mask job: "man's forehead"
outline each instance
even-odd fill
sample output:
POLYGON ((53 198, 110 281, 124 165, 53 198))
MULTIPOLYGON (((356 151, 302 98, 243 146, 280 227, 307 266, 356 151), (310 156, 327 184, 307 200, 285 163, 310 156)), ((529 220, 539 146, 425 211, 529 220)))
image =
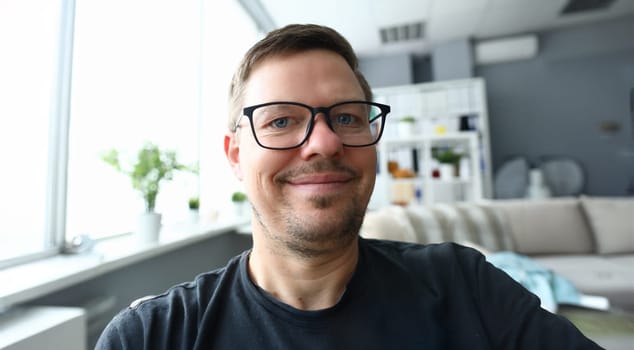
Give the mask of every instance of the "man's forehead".
POLYGON ((337 97, 343 100, 364 99, 363 91, 354 72, 341 55, 327 50, 311 50, 304 52, 271 56, 266 58, 254 65, 245 84, 245 104, 263 103, 278 100, 289 100, 296 96, 295 100, 305 94, 322 94, 333 97, 337 97))

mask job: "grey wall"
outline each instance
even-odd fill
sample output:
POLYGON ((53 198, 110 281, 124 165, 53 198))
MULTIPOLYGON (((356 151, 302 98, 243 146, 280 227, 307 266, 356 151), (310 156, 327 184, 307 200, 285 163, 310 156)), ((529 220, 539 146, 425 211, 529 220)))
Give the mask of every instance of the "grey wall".
POLYGON ((385 86, 405 85, 413 83, 413 68, 412 57, 408 54, 401 54, 399 55, 365 57, 360 57, 359 62, 359 69, 364 75, 369 84, 374 88, 385 86))
POLYGON ((107 296, 114 296, 116 300, 115 308, 103 315, 92 324, 92 329, 88 335, 88 348, 93 348, 99 335, 109 320, 120 310, 126 307, 133 301, 143 296, 162 293, 174 284, 193 280, 196 275, 225 265, 230 258, 251 247, 251 236, 231 233, 212 237, 207 240, 190 245, 157 257, 146 260, 106 274, 32 301, 32 305, 48 305, 81 306, 98 297, 107 296))
POLYGON ((493 165, 496 170, 504 160, 516 155, 527 156, 535 165, 547 156, 567 156, 578 160, 584 168, 587 178, 585 193, 592 195, 625 195, 630 181, 634 180, 634 142, 630 137, 631 124, 629 108, 629 90, 634 87, 634 19, 630 18, 595 25, 548 32, 540 35, 540 52, 535 59, 494 65, 477 67, 476 75, 485 78, 487 86, 493 165), (599 132, 599 123, 605 120, 615 120, 622 124, 622 130, 611 137, 599 132))
POLYGON ((432 49, 431 60, 433 63, 432 65, 433 79, 437 81, 471 78, 473 75, 473 55, 471 46, 471 42, 467 39, 461 39, 437 44, 432 49))

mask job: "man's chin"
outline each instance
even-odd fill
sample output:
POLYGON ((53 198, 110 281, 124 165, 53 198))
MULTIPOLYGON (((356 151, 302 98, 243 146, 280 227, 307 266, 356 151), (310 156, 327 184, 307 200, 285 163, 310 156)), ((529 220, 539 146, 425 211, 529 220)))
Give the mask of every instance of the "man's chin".
POLYGON ((330 215, 319 218, 315 217, 297 222, 298 226, 290 226, 289 229, 292 238, 287 241, 287 247, 302 256, 309 257, 314 257, 331 253, 342 249, 350 245, 358 235, 358 231, 350 228, 350 220, 344 219, 340 216, 333 215, 330 215))
POLYGON ((341 200, 341 197, 337 195, 319 195, 321 196, 315 196, 311 197, 308 201, 313 209, 328 209, 336 206, 337 202, 341 200))

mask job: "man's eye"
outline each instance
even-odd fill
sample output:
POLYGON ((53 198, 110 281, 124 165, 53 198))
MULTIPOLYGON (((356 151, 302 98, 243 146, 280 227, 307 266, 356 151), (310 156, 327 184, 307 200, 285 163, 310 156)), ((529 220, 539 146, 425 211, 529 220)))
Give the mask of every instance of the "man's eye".
POLYGON ((336 123, 340 125, 353 125, 359 122, 357 122, 357 118, 352 115, 348 114, 341 114, 336 116, 336 123))
POLYGON ((285 117, 283 118, 278 118, 274 120, 270 123, 272 127, 277 128, 285 128, 289 126, 289 118, 285 117))

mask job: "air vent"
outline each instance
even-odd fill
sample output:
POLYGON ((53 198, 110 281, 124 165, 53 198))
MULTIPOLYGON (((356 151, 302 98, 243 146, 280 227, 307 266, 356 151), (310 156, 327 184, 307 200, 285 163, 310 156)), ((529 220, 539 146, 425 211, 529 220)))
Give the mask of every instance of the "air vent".
POLYGON ((565 7, 561 10, 561 15, 574 14, 584 12, 606 9, 611 6, 614 2, 614 0, 569 0, 565 7))
POLYGON ((387 44, 401 42, 416 40, 421 40, 424 36, 424 22, 416 22, 412 23, 388 27, 380 28, 380 36, 382 44, 387 44))

